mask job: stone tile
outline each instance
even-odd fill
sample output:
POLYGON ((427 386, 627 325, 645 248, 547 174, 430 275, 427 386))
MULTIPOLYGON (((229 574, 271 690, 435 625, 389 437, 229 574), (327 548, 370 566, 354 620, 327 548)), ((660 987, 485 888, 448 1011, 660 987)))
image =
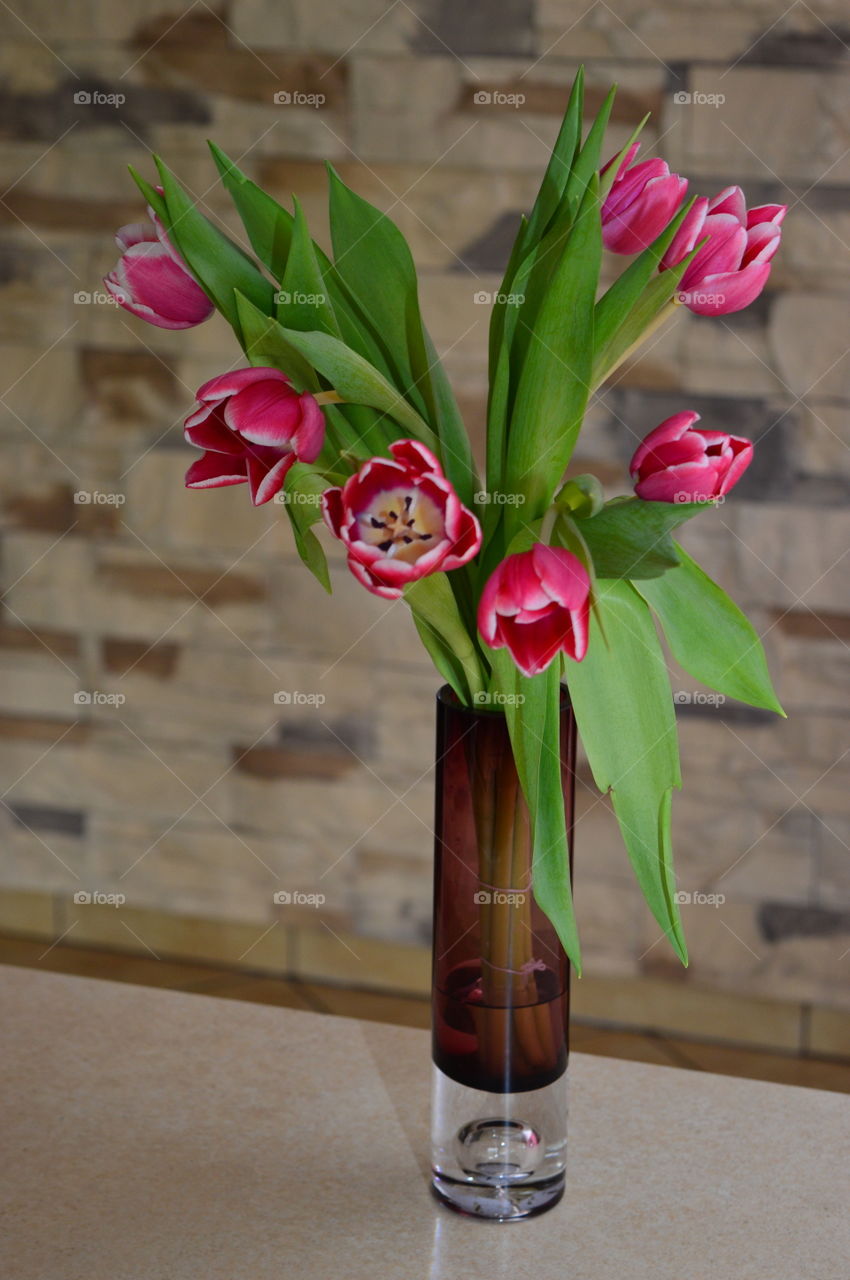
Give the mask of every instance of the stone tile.
POLYGON ((818 817, 816 830, 817 840, 816 867, 817 871, 817 900, 825 907, 844 909, 850 908, 850 820, 829 814, 818 817))
POLYGON ((0 931, 45 939, 52 938, 54 934, 53 905, 52 895, 42 890, 31 891, 11 889, 4 886, 0 893, 0 931))
POLYGON ((816 183, 827 177, 831 183, 847 183, 850 163, 842 154, 847 145, 843 107, 848 89, 842 76, 834 71, 796 69, 792 74, 784 69, 756 67, 740 63, 724 73, 713 67, 693 67, 687 85, 691 94, 723 94, 726 100, 719 106, 692 107, 668 139, 671 164, 695 175, 727 174, 730 181, 771 178, 778 174, 784 179, 816 183))
POLYGON ((850 1015, 845 1011, 826 1008, 814 1008, 810 1011, 806 1049, 812 1053, 845 1058, 850 1058, 850 1015))
POLYGON ((800 1009, 793 1004, 749 997, 740 991, 734 994, 706 989, 689 980, 673 983, 647 979, 598 978, 591 975, 574 982, 572 990, 572 1011, 574 1016, 609 1024, 644 1028, 666 1033, 701 1036, 786 1049, 796 1049, 799 1044, 800 1009))
POLYGON ((327 929, 300 929, 294 942, 293 972, 296 976, 311 981, 339 982, 348 985, 426 995, 430 990, 430 948, 413 947, 340 933, 336 936, 327 929))
POLYGON ((274 0, 236 0, 228 20, 237 38, 258 51, 270 48, 305 49, 345 55, 355 50, 399 53, 406 50, 413 35, 420 25, 413 5, 386 6, 385 0, 343 0, 334 8, 333 21, 329 23, 326 11, 307 0, 292 0, 283 15, 274 0))

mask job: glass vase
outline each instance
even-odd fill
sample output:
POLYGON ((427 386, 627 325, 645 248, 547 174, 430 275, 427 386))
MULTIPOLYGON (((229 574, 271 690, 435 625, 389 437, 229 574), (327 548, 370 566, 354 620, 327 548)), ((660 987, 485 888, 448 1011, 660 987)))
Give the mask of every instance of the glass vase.
MULTIPOLYGON (((464 708, 447 685, 437 697, 433 998, 432 1186, 439 1200, 461 1213, 498 1221, 519 1219, 550 1209, 563 1195, 566 1164, 568 1097, 569 962, 554 929, 533 898, 532 845, 528 811, 520 787, 503 710, 464 708)), ((571 851, 574 786, 575 724, 565 689, 561 705, 561 762, 566 822, 571 851)))

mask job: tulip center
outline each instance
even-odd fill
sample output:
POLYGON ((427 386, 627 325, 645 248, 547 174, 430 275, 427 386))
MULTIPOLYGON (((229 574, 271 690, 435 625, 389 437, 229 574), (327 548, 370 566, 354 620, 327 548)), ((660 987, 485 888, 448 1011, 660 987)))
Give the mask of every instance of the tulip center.
POLYGON ((444 525, 442 513, 435 503, 417 487, 384 491, 377 494, 368 508, 358 516, 358 529, 360 540, 372 546, 377 546, 386 556, 412 564, 444 537, 444 525))

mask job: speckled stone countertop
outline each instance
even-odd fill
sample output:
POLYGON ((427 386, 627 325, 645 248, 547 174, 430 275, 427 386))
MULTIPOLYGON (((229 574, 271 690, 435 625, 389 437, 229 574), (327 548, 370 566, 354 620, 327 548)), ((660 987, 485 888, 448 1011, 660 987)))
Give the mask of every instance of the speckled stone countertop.
POLYGON ((0 1237, 0 1277, 9 1280, 550 1280, 846 1280, 850 1272, 850 1218, 847 1201, 850 1100, 840 1095, 579 1055, 573 1056, 570 1164, 566 1197, 556 1209, 531 1222, 501 1225, 464 1220, 437 1206, 427 1191, 429 1045, 423 1032, 231 1001, 3 967, 0 971, 0 1016, 6 1048, 1 1072, 4 1228, 0 1237))

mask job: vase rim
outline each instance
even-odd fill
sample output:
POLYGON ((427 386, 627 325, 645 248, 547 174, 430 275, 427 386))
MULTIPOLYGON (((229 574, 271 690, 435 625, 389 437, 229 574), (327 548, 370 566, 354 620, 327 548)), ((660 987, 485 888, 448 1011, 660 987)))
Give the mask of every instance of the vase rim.
MULTIPOLYGON (((488 718, 496 717, 505 718, 505 712, 503 707, 478 704, 469 707, 463 704, 456 693, 447 682, 439 688, 436 694, 437 703, 456 711, 475 717, 488 718)), ((559 711, 563 712, 571 709, 571 703, 568 687, 565 683, 561 681, 559 711)))

